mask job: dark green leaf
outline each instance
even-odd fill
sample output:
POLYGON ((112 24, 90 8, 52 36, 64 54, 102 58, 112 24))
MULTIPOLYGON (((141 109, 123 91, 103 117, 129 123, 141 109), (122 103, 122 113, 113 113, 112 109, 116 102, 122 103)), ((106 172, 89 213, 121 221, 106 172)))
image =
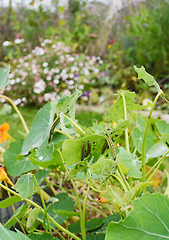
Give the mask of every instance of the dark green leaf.
POLYGON ((29 237, 29 239, 34 240, 58 240, 60 239, 56 238, 52 235, 44 232, 45 233, 42 232, 40 233, 32 233, 28 235, 29 237))
MULTIPOLYGON (((96 218, 89 221, 85 221, 85 226, 86 232, 99 227, 103 224, 103 219, 96 219, 96 218)), ((78 221, 74 224, 72 224, 68 226, 68 230, 74 233, 81 233, 80 222, 81 221, 78 221)))
POLYGON ((35 176, 38 183, 39 186, 43 181, 49 174, 51 171, 46 169, 41 170, 41 169, 37 171, 34 173, 34 177, 35 176))
POLYGON ((5 227, 7 226, 11 226, 10 227, 14 225, 17 221, 17 219, 18 219, 22 218, 25 214, 27 210, 27 206, 23 204, 15 211, 15 212, 11 218, 6 222, 5 227))
POLYGON ((126 219, 117 223, 111 222, 108 227, 105 240, 110 240, 114 239, 119 240, 124 240, 131 239, 138 240, 143 239, 147 240, 151 239, 155 240, 156 239, 169 239, 169 223, 168 219, 169 211, 169 201, 168 196, 163 195, 159 193, 153 194, 146 193, 140 197, 133 201, 133 209, 127 217, 126 219))

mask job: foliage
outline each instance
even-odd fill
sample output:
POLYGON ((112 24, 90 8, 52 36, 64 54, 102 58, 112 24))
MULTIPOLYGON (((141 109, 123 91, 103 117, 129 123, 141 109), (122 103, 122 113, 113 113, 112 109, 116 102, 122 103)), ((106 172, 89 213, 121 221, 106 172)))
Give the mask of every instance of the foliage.
POLYGON ((86 102, 89 100, 92 103, 97 103, 103 101, 103 97, 99 99, 100 92, 94 93, 89 96, 92 89, 102 86, 112 84, 110 75, 106 68, 106 64, 99 56, 95 57, 95 56, 90 57, 83 54, 72 53, 71 48, 60 42, 50 39, 46 39, 41 42, 41 47, 37 47, 30 53, 25 56, 21 56, 12 60, 9 78, 9 83, 3 91, 6 95, 15 99, 15 105, 21 105, 28 103, 41 104, 55 98, 59 99, 62 94, 69 95, 75 90, 76 86, 84 92, 80 100, 86 102), (94 94, 94 97, 91 96, 94 94))
MULTIPOLYGON (((144 67, 140 68, 133 66, 138 75, 138 79, 143 79, 147 85, 155 87, 157 94, 152 104, 144 107, 135 103, 136 93, 122 90, 118 91, 118 98, 114 104, 108 111, 106 122, 95 123, 85 130, 77 123, 75 115, 75 104, 82 92, 76 89, 70 97, 64 95, 59 99, 54 99, 45 104, 37 113, 32 124, 31 130, 29 131, 23 118, 17 107, 13 103, 27 135, 21 142, 13 142, 4 150, 3 159, 4 166, 11 177, 17 177, 17 181, 12 188, 8 187, 6 181, 11 184, 4 168, 1 168, 1 179, 5 184, 0 183, 1 188, 7 191, 9 198, 0 202, 0 208, 5 208, 23 200, 25 201, 16 211, 13 207, 14 214, 7 222, 0 226, 1 234, 10 236, 11 239, 17 239, 23 235, 20 231, 13 232, 8 229, 18 222, 26 239, 44 238, 53 239, 53 234, 60 239, 66 239, 65 234, 76 240, 97 239, 104 239, 108 240, 114 237, 121 239, 132 236, 137 240, 142 235, 145 239, 157 235, 164 238, 169 238, 168 224, 166 220, 166 210, 168 203, 168 186, 164 195, 160 193, 151 194, 156 189, 150 185, 156 185, 156 173, 161 167, 164 160, 169 154, 168 132, 169 126, 166 122, 150 118, 160 96, 166 100, 163 92, 152 76, 145 71, 144 67), (149 116, 145 118, 135 112, 150 106, 149 116), (98 213, 100 217, 87 218, 90 210, 98 213), (40 202, 35 202, 34 197, 38 191, 40 202), (45 190, 46 184, 51 188, 50 196, 45 190), (95 199, 99 192, 99 201, 95 199), (79 185, 83 186, 80 194, 79 185), (154 151, 155 146, 158 151, 154 151)), ((9 100, 6 96, 0 94, 0 97, 9 100)), ((6 78, 4 86, 8 83, 6 78)))
POLYGON ((140 10, 135 9, 136 13, 131 12, 129 17, 126 18, 126 28, 124 28, 122 36, 122 43, 124 50, 125 60, 131 64, 135 64, 139 66, 144 65, 149 72, 159 79, 167 78, 168 70, 168 60, 169 58, 168 51, 169 53, 168 44, 169 13, 168 15, 169 4, 168 1, 152 0, 146 3, 142 3, 140 10))

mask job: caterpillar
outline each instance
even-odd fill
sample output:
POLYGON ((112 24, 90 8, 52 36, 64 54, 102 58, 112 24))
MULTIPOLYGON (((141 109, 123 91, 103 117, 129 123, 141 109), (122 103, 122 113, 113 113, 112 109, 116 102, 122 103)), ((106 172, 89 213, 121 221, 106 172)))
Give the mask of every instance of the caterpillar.
POLYGON ((111 149, 113 156, 114 160, 116 160, 116 151, 112 140, 108 134, 106 132, 105 136, 106 134, 107 141, 111 149))
POLYGON ((83 161, 85 157, 85 152, 86 144, 85 140, 82 145, 81 156, 81 161, 83 161))
POLYGON ((60 121, 60 117, 59 117, 57 118, 56 118, 52 126, 49 134, 48 143, 50 143, 50 142, 53 138, 53 136, 54 130, 56 126, 60 121))
POLYGON ((108 144, 107 140, 106 140, 102 148, 101 153, 104 154, 108 146, 108 144))
POLYGON ((87 147, 87 151, 85 153, 85 157, 86 157, 90 154, 91 150, 91 143, 89 139, 87 143, 88 144, 87 147))

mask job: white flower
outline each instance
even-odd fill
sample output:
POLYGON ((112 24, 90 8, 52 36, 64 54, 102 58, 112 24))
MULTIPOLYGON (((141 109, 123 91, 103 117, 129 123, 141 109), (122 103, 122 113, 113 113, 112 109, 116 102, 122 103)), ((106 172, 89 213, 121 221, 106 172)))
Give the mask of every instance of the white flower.
POLYGON ((28 101, 27 100, 26 97, 23 97, 22 100, 24 102, 28 101))
POLYGON ((101 59, 100 56, 97 56, 96 59, 99 60, 101 59))
POLYGON ((81 90, 85 89, 84 88, 84 86, 83 85, 79 85, 78 89, 81 90))
POLYGON ((8 82, 12 85, 16 84, 15 83, 15 80, 13 79, 12 79, 8 82))
POLYGON ((20 44, 20 43, 24 42, 24 39, 15 39, 14 43, 16 44, 20 44))
POLYGON ((69 78, 73 78, 74 76, 73 72, 72 74, 71 72, 69 75, 69 78))
POLYGON ((99 64, 103 64, 103 60, 99 60, 99 64))
POLYGON ((26 82, 24 81, 23 80, 22 85, 26 85, 26 82))
POLYGON ((74 57, 70 57, 68 60, 68 61, 72 62, 76 59, 74 57))
POLYGON ((46 63, 45 61, 42 65, 43 67, 47 67, 48 65, 47 61, 46 63))
POLYGON ((16 79, 16 83, 17 83, 21 82, 21 78, 17 77, 16 79))
POLYGON ((48 74, 49 70, 48 68, 45 68, 43 71, 44 74, 48 74))
POLYGON ((18 99, 14 101, 14 104, 17 105, 21 103, 22 102, 21 99, 18 99))
POLYGON ((72 81, 71 79, 68 83, 69 85, 73 85, 74 83, 73 79, 72 81))
POLYGON ((10 80, 12 78, 14 78, 14 74, 15 76, 14 72, 11 72, 9 75, 10 80))
POLYGON ((44 96, 44 100, 46 101, 50 101, 54 99, 56 99, 57 93, 55 92, 51 93, 45 93, 44 96))
POLYGON ((32 72, 33 74, 37 74, 38 72, 38 70, 37 69, 33 69, 32 72))
POLYGON ((63 92, 65 96, 70 96, 71 92, 67 89, 65 90, 63 91, 65 92, 63 92))
POLYGON ((99 69, 98 68, 94 68, 94 72, 93 70, 94 74, 98 74, 99 73, 99 69))
POLYGON ((4 41, 2 45, 5 47, 9 46, 10 44, 10 42, 8 41, 4 41))
POLYGON ((55 71, 55 73, 59 73, 60 72, 59 68, 56 68, 55 71))
POLYGON ((101 96, 100 98, 99 96, 99 100, 101 103, 105 101, 105 98, 101 96))
POLYGON ((35 83, 34 88, 34 90, 33 91, 38 94, 39 93, 40 93, 45 90, 46 86, 46 83, 42 80, 44 79, 40 79, 39 81, 35 83))
POLYGON ((59 64, 59 61, 56 61, 53 63, 58 64, 59 64))
POLYGON ((87 84, 88 82, 89 84, 89 80, 86 78, 82 81, 87 84))
POLYGON ((52 81, 56 84, 59 84, 59 79, 54 79, 54 81, 52 81))
POLYGON ((41 93, 41 90, 39 88, 35 88, 33 89, 34 93, 39 94, 41 93))
POLYGON ((46 79, 48 81, 49 81, 53 78, 51 76, 47 76, 46 79))
POLYGON ((83 67, 84 63, 83 65, 83 62, 80 62, 79 65, 79 67, 83 67))
POLYGON ((27 63, 26 61, 24 64, 24 67, 28 67, 29 65, 28 61, 27 63))
POLYGON ((90 73, 88 69, 84 67, 82 72, 83 72, 85 76, 88 76, 90 73))

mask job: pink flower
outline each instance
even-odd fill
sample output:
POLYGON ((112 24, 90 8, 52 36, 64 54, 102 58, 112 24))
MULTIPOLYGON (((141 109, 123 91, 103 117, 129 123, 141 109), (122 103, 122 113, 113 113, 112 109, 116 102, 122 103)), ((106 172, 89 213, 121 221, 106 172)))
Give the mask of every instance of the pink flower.
POLYGON ((112 38, 109 42, 110 44, 114 44, 114 40, 112 38))

